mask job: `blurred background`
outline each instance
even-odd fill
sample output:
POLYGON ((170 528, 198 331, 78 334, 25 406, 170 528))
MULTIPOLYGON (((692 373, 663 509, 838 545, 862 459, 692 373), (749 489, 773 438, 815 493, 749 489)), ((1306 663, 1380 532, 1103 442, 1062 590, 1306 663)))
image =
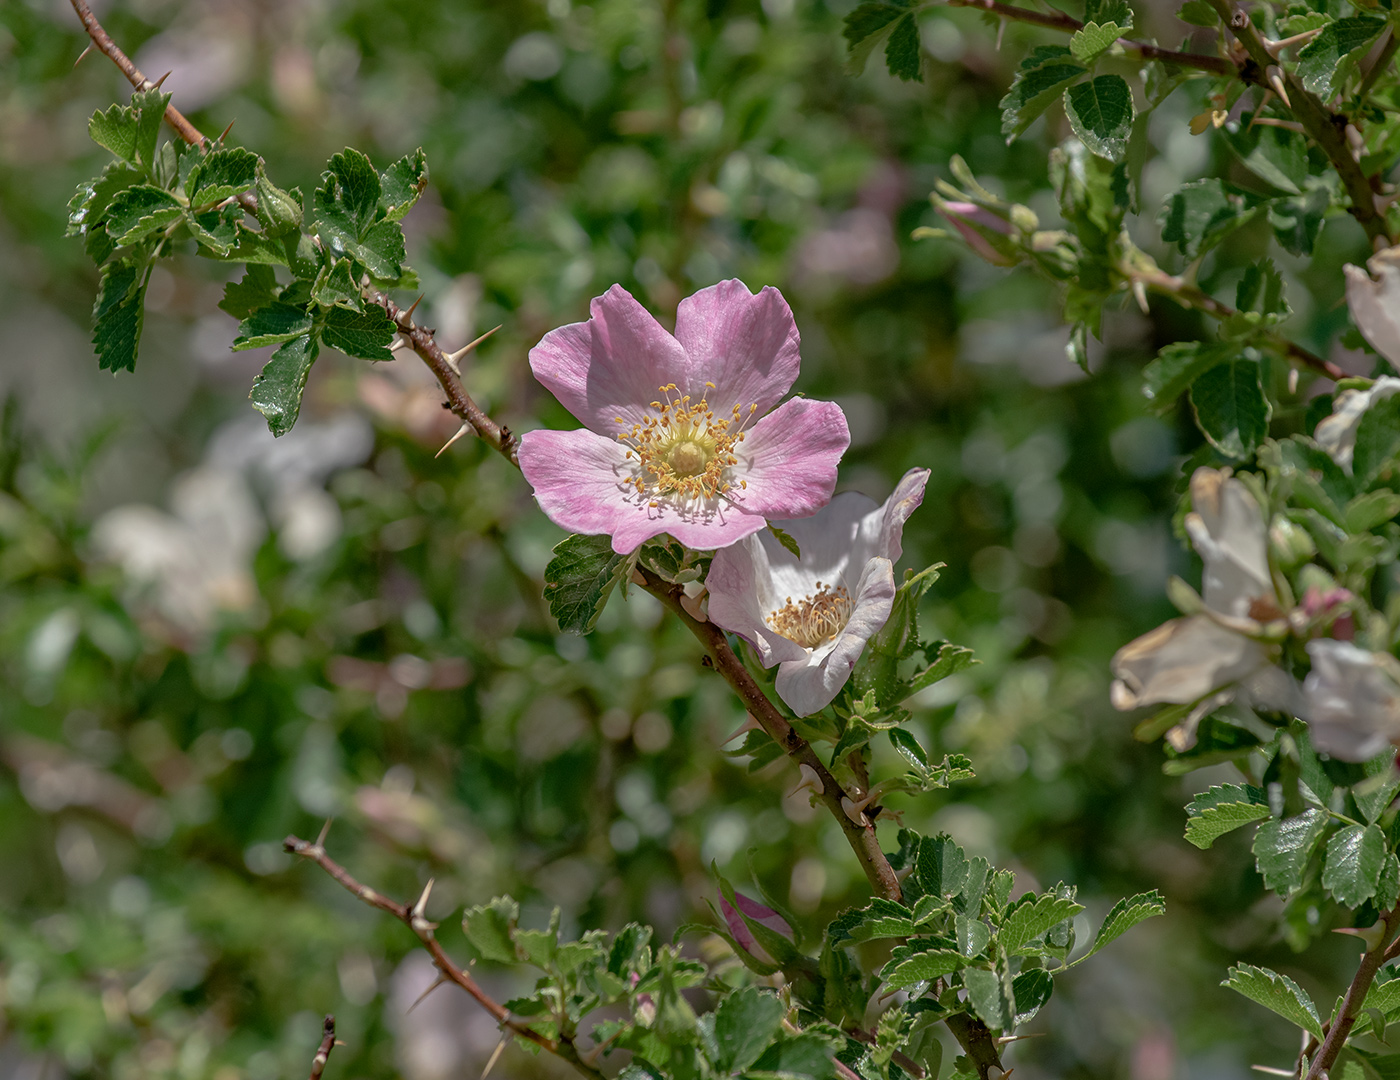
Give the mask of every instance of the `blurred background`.
MULTIPOLYGON (((698 646, 645 595, 613 598, 592 638, 560 637, 540 598, 540 576, 560 533, 537 511, 519 474, 468 439, 433 457, 455 427, 416 357, 376 365, 323 354, 295 431, 274 442, 245 396, 267 353, 230 353, 236 323, 217 309, 226 269, 181 256, 156 269, 137 372, 99 373, 87 337, 96 274, 63 226, 70 192, 107 159, 86 137, 86 117, 130 91, 100 55, 72 68, 86 41, 63 0, 0 0, 0 972, 0 1077, 255 1080, 305 1075, 327 1011, 344 1041, 326 1075, 434 1080, 477 1075, 499 1038, 492 1022, 449 987, 406 1013, 432 975, 409 932, 280 852, 288 831, 310 837, 333 815, 329 851, 365 882, 407 899, 432 875, 445 946, 462 954, 458 909, 510 891, 533 926, 559 905, 566 933, 647 919, 665 939, 680 923, 705 918, 712 859, 752 896, 748 864, 814 928, 868 892, 837 828, 790 792, 796 777, 782 764, 755 774, 719 749, 744 716, 722 681, 698 668, 698 646)), ((853 0, 474 0, 452 4, 405 0, 125 0, 94 5, 109 31, 200 127, 264 154, 274 181, 310 192, 328 155, 352 143, 382 165, 421 144, 432 168, 429 194, 405 221, 427 323, 450 349, 501 323, 466 371, 470 391, 512 429, 575 424, 529 377, 525 353, 548 328, 585 317, 588 299, 619 281, 668 322, 680 298, 725 276, 783 288, 803 334, 801 391, 841 402, 854 435, 840 485, 882 499, 907 467, 932 468, 928 497, 906 530, 905 565, 948 564, 925 609, 925 632, 975 648, 982 665, 921 695, 915 724, 930 747, 972 755, 978 781, 897 805, 907 821, 1016 869, 1022 886, 1073 883, 1096 921, 1119 896, 1157 887, 1170 909, 1067 978, 1008 1062, 1029 1077, 1242 1078, 1252 1062, 1286 1066, 1297 1050, 1288 1025, 1217 986, 1239 958, 1285 970, 1327 1004, 1347 980, 1357 946, 1330 936, 1295 955, 1251 867, 1244 833, 1200 853, 1181 840, 1185 799, 1227 776, 1208 761, 1164 762, 1108 704, 1108 660, 1117 647, 1171 615, 1162 587, 1170 572, 1199 579, 1169 520, 1200 440, 1187 414, 1151 415, 1139 390, 1139 369, 1161 344, 1204 331, 1179 309, 1108 311, 1091 378, 1066 360, 1056 292, 1028 275, 991 268, 948 241, 908 239, 934 216, 925 196, 960 152, 986 185, 1055 220, 1045 154, 1068 130, 1053 114, 1008 148, 996 107, 1019 60, 1046 32, 992 24, 962 8, 924 15, 925 83, 895 83, 876 58, 860 79, 844 75, 840 21, 853 0)), ((1150 118, 1134 234, 1169 267, 1180 265, 1151 241, 1162 197, 1184 181, 1229 170, 1221 148, 1187 130, 1207 91, 1193 82, 1150 118)), ((1312 266, 1282 257, 1298 340, 1337 357, 1342 262, 1366 254, 1359 228, 1329 220, 1312 266)), ((1202 280, 1224 295, 1269 237, 1259 221, 1209 260, 1202 280)), ((497 1076, 567 1075, 568 1067, 508 1048, 497 1076)), ((1176 45, 1191 28, 1139 5, 1147 30, 1176 45)), ((484 968, 480 979, 502 999, 520 986, 484 968)))

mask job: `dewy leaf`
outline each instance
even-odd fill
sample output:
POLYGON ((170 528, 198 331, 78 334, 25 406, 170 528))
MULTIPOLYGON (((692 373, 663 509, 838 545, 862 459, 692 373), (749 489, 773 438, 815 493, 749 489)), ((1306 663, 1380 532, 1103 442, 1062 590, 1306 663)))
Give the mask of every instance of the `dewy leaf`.
POLYGON ((1131 92, 1126 81, 1118 75, 1101 75, 1088 82, 1070 87, 1065 94, 1066 112, 1075 134, 1094 155, 1117 163, 1123 161, 1135 114, 1131 92))
POLYGON ((280 302, 275 302, 252 312, 240 325, 239 332, 232 345, 233 351, 240 351, 288 341, 308 333, 312 326, 312 317, 300 307, 280 302))
POLYGON ((129 261, 121 261, 102 266, 100 284, 93 312, 94 328, 92 341, 96 349, 101 369, 133 371, 144 321, 144 298, 146 286, 145 265, 129 261))
POLYGON ((1316 1007, 1309 996, 1291 979, 1268 969, 1247 964, 1239 964, 1230 969, 1228 978, 1221 985, 1226 986, 1276 1013, 1321 1040, 1323 1036, 1321 1021, 1316 1007))
POLYGON ((1017 975, 1013 981, 1013 994, 1016 1013, 1014 1020, 1016 1026, 1029 1022, 1034 1016, 1049 1000, 1053 992, 1054 981, 1049 972, 1042 968, 1026 970, 1017 975))
POLYGON ((1217 838, 1244 825, 1269 817, 1270 811, 1263 790, 1250 786, 1231 784, 1213 787, 1193 799, 1186 808, 1188 818, 1184 837, 1197 848, 1208 849, 1217 838))
POLYGON ((1154 890, 1121 900, 1113 907, 1102 923, 1089 950, 1073 963, 1077 964, 1096 953, 1135 926, 1150 918, 1164 915, 1166 907, 1165 899, 1154 890))
POLYGON ((355 311, 364 310, 361 292, 353 278, 349 259, 337 259, 331 266, 322 268, 312 288, 312 299, 322 307, 343 306, 355 311))
POLYGON ((921 41, 915 17, 911 14, 905 16, 896 23, 886 45, 885 53, 887 68, 891 74, 907 81, 922 81, 921 66, 921 41))
POLYGON ((341 307, 331 308, 326 314, 322 340, 327 346, 335 348, 349 356, 378 361, 392 360, 393 356, 388 347, 397 331, 395 324, 377 304, 369 304, 360 312, 341 307))
POLYGON ((907 937, 915 933, 915 924, 910 909, 894 901, 875 897, 867 907, 846 912, 833 921, 828 928, 828 937, 833 946, 843 946, 880 938, 907 937))
POLYGON ((258 264, 249 265, 242 280, 226 284, 223 297, 218 306, 228 314, 241 321, 247 318, 256 309, 267 306, 276 300, 278 288, 274 273, 270 266, 258 264))
POLYGON ((1400 396, 1392 396, 1374 404, 1364 413, 1358 425, 1353 460, 1353 474, 1359 480, 1367 480, 1387 466, 1394 468, 1396 455, 1400 450, 1400 396))
POLYGON ((258 156, 241 147, 214 150, 193 167, 184 186, 191 206, 198 207, 214 205, 234 195, 251 190, 255 184, 261 160, 258 156))
POLYGON ((169 192, 151 185, 136 185, 119 192, 112 200, 107 213, 106 230, 118 246, 127 246, 138 242, 156 231, 163 229, 183 215, 185 209, 169 192))
POLYGON ((425 153, 421 147, 392 164, 380 175, 381 189, 379 204, 388 221, 396 222, 402 219, 416 203, 426 189, 429 176, 425 153))
POLYGON ((1005 917, 998 931, 998 942, 1007 953, 1014 953, 1022 949, 1057 924, 1083 910, 1083 906, 1071 899, 1059 897, 1046 892, 1033 900, 1024 900, 1005 917))
POLYGON ((751 986, 740 990, 723 999, 716 1011, 714 1023, 715 1042, 719 1052, 714 1064, 725 1074, 745 1070, 759 1057, 775 1036, 788 1009, 774 994, 751 986))
POLYGON ((496 897, 488 905, 472 907, 463 914, 463 930, 469 942, 484 959, 510 964, 518 963, 518 958, 512 938, 518 919, 518 905, 508 897, 496 897))
POLYGON ((1349 825, 1340 829, 1328 840, 1322 878, 1322 883, 1325 890, 1344 906, 1356 908, 1375 895, 1386 853, 1385 835, 1378 825, 1349 825))
POLYGON ((1246 359, 1233 359, 1220 364, 1199 376, 1191 387, 1190 399, 1199 427, 1210 443, 1227 456, 1239 459, 1249 457, 1267 435, 1272 408, 1261 386, 1259 363, 1246 359))
POLYGON ((131 103, 136 115, 136 125, 134 141, 134 162, 150 170, 154 170, 156 163, 156 145, 166 110, 172 95, 156 89, 132 93, 131 103))
POLYGON ((960 892, 967 880, 969 866, 964 851, 945 833, 937 836, 923 838, 920 844, 914 871, 924 894, 953 898, 960 892))
POLYGON ((544 596, 562 631, 583 635, 592 631, 610 593, 630 566, 629 557, 614 553, 609 536, 572 535, 555 546, 554 555, 545 572, 544 596))
POLYGON ((1384 19, 1358 15, 1339 19, 1324 28, 1320 34, 1299 51, 1297 73, 1308 91, 1326 100, 1332 97, 1336 91, 1333 80, 1339 66, 1348 55, 1372 41, 1387 26, 1384 19))
POLYGON ((1038 49, 1023 63, 1016 73, 1012 85, 999 104, 1002 114, 1002 134, 1011 138, 1023 133, 1059 95, 1065 84, 1085 74, 1086 68, 1072 59, 1069 49, 1062 46, 1046 46, 1038 49))
POLYGON ((1164 347, 1156 358, 1143 368, 1143 394, 1159 412, 1168 410, 1180 395, 1187 390, 1198 376, 1216 366, 1237 350, 1237 346, 1223 342, 1198 342, 1178 341, 1164 347))
POLYGON ((374 277, 385 280, 394 280, 400 276, 405 256, 405 242, 401 226, 392 221, 384 220, 371 227, 360 242, 346 242, 345 251, 362 262, 374 277))
POLYGON ((1183 255, 1193 258, 1212 247, 1253 217, 1257 199, 1220 179, 1204 179, 1184 185, 1168 198, 1158 219, 1164 241, 1175 243, 1183 255))
POLYGON ((260 163, 256 176, 257 208, 257 218, 265 233, 271 237, 281 236, 299 228, 302 222, 302 195, 300 189, 294 189, 290 192, 280 189, 267 178, 264 169, 260 163))
POLYGON ((1268 821, 1261 825, 1256 834, 1253 847, 1257 868, 1267 888, 1286 897, 1301 886, 1305 869, 1327 825, 1329 815, 1321 809, 1313 807, 1294 817, 1268 821))
POLYGON ((896 22, 912 10, 912 0, 866 0, 844 17, 843 34, 848 44, 848 70, 855 75, 862 73, 869 57, 874 48, 891 33, 896 22))
POLYGON ((89 134, 92 140, 126 162, 136 164, 136 151, 137 117, 136 110, 128 106, 113 104, 107 110, 94 112, 89 122, 89 134))
POLYGON ((1089 22, 1072 36, 1069 50, 1076 61, 1085 65, 1091 64, 1110 48, 1125 32, 1125 28, 1113 22, 1103 23, 1089 22))
POLYGON ((1014 1026, 1014 1006, 1012 985, 1005 972, 971 968, 963 971, 963 979, 968 991, 968 999, 978 1017, 993 1031, 1007 1031, 1014 1026))
POLYGON ((905 988, 920 982, 926 982, 947 975, 964 967, 969 961, 963 954, 953 949, 930 949, 886 967, 881 972, 881 977, 887 980, 891 988, 905 988))
POLYGON ((306 333, 287 341, 275 351, 253 383, 250 394, 250 400, 256 410, 263 414, 273 435, 280 436, 291 430, 297 419, 302 396, 310 370, 319 352, 319 344, 314 334, 306 333))
POLYGON ((324 221, 336 231, 354 240, 360 240, 375 219, 382 190, 379 175, 366 155, 351 147, 331 157, 326 171, 322 175, 322 185, 315 190, 314 199, 319 221, 324 221))

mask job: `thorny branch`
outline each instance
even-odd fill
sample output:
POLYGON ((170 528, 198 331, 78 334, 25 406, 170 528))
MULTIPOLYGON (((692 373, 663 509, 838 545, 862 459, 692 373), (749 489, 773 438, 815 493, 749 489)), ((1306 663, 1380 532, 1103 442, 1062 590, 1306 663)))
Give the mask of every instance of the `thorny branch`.
POLYGON ((335 1020, 333 1014, 327 1014, 324 1019, 323 1032, 323 1038, 313 1060, 308 1080, 321 1080, 322 1074, 333 1048, 337 1042, 335 1034, 335 1020))
POLYGON ((324 846, 325 830, 315 843, 289 835, 283 842, 284 851, 314 862, 348 891, 367 904, 393 915, 412 930, 429 953, 443 978, 458 985, 470 995, 508 1031, 570 1062, 580 1073, 595 1080, 602 1080, 602 1074, 582 1060, 571 1040, 565 1037, 551 1039, 512 1018, 508 1010, 485 993, 470 974, 452 961, 433 934, 436 924, 427 921, 424 910, 432 885, 431 879, 419 900, 412 905, 400 903, 359 882, 346 870, 327 855, 324 846))
POLYGON ((1312 1060, 1306 1080, 1318 1080, 1329 1075, 1354 1026, 1368 992, 1380 967, 1400 953, 1400 940, 1392 941, 1400 924, 1400 905, 1384 915, 1380 937, 1362 956, 1356 973, 1346 993, 1337 1015, 1332 1022, 1320 1049, 1312 1060))

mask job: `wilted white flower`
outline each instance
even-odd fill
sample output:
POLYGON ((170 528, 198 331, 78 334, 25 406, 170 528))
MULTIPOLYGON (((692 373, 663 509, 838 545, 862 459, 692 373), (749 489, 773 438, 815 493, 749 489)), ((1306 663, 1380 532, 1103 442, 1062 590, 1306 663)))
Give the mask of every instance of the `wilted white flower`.
POLYGON ((764 666, 778 665, 776 689, 781 699, 800 715, 811 715, 828 705, 840 691, 869 639, 881 630, 891 615, 896 589, 892 566, 902 554, 902 529, 909 515, 920 505, 930 470, 918 468, 907 473, 883 507, 858 492, 842 493, 811 517, 775 522, 800 546, 800 558, 791 554, 771 532, 752 535, 716 553, 705 583, 709 593, 709 617, 714 623, 745 638, 755 647, 764 666))
POLYGON ((1347 284, 1347 301, 1354 321, 1364 336, 1379 353, 1392 363, 1400 365, 1400 245, 1380 251, 1368 261, 1369 274, 1360 267, 1348 264, 1344 268, 1347 284))
POLYGON ((1115 679, 1110 696, 1115 707, 1125 710, 1149 704, 1196 704, 1188 716, 1166 736, 1177 750, 1194 745, 1196 728, 1201 718, 1230 701, 1295 712, 1298 692, 1293 679, 1273 664, 1274 648, 1254 639, 1263 631, 1265 623, 1281 617, 1267 559, 1267 532, 1262 510, 1247 487, 1224 470, 1201 468, 1191 477, 1192 512, 1186 516, 1186 531, 1204 563, 1202 612, 1171 621, 1122 647, 1111 661, 1115 679))
POLYGON ((1304 710, 1315 748, 1338 758, 1350 761, 1365 761, 1385 751, 1400 735, 1400 664, 1388 654, 1370 652, 1345 641, 1322 639, 1309 642, 1306 647, 1313 666, 1304 683, 1304 710))
MULTIPOLYGON (((1390 376, 1381 376, 1367 390, 1349 389, 1337 393, 1333 403, 1333 413, 1318 423, 1315 432, 1315 440, 1349 475, 1352 471, 1354 451, 1358 428, 1364 414, 1374 405, 1400 391, 1400 379, 1390 376)), ((1400 303, 1400 294, 1394 302, 1400 303)))

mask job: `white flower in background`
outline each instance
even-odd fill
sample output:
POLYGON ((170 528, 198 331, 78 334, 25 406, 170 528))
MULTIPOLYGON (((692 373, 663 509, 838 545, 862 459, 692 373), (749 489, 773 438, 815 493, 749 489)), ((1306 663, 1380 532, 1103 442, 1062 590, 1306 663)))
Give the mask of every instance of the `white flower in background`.
MULTIPOLYGON (((1381 376, 1367 390, 1349 389, 1338 392, 1333 403, 1333 413, 1318 423, 1314 435, 1316 442, 1350 475, 1352 471, 1354 451, 1358 428, 1364 414, 1374 405, 1400 391, 1400 378, 1381 376)), ((1396 303, 1400 303, 1400 296, 1396 296, 1396 303)))
POLYGON ((1378 253, 1368 261, 1369 274, 1359 266, 1345 265, 1347 302, 1356 325, 1374 348, 1391 363, 1400 365, 1400 247, 1391 247, 1378 253))
POLYGON ((883 507, 861 493, 840 493, 814 515, 801 519, 773 522, 797 542, 802 556, 794 557, 770 531, 752 535, 716 553, 706 580, 709 619, 753 644, 766 668, 778 664, 776 688, 781 699, 799 715, 811 715, 828 705, 837 696, 869 639, 883 627, 891 613, 896 590, 893 566, 902 553, 902 529, 910 514, 920 505, 929 475, 927 468, 908 471, 883 507))
POLYGON ((1196 704, 1181 723, 1166 735, 1177 751, 1194 745, 1196 727, 1203 716, 1232 701, 1295 713, 1299 705, 1296 682, 1272 662, 1276 649, 1255 640, 1267 622, 1282 617, 1267 560, 1267 532, 1262 510, 1247 487, 1224 470, 1200 468, 1191 479, 1192 512, 1186 516, 1186 531, 1204 563, 1202 612, 1171 621, 1122 647, 1113 659, 1112 703, 1121 711, 1151 704, 1196 704))
POLYGON ((1345 641, 1320 638, 1305 645, 1313 666, 1304 681, 1304 718, 1308 721, 1315 748, 1346 761, 1366 761, 1387 750, 1400 735, 1400 664, 1390 655, 1370 652, 1345 641))

